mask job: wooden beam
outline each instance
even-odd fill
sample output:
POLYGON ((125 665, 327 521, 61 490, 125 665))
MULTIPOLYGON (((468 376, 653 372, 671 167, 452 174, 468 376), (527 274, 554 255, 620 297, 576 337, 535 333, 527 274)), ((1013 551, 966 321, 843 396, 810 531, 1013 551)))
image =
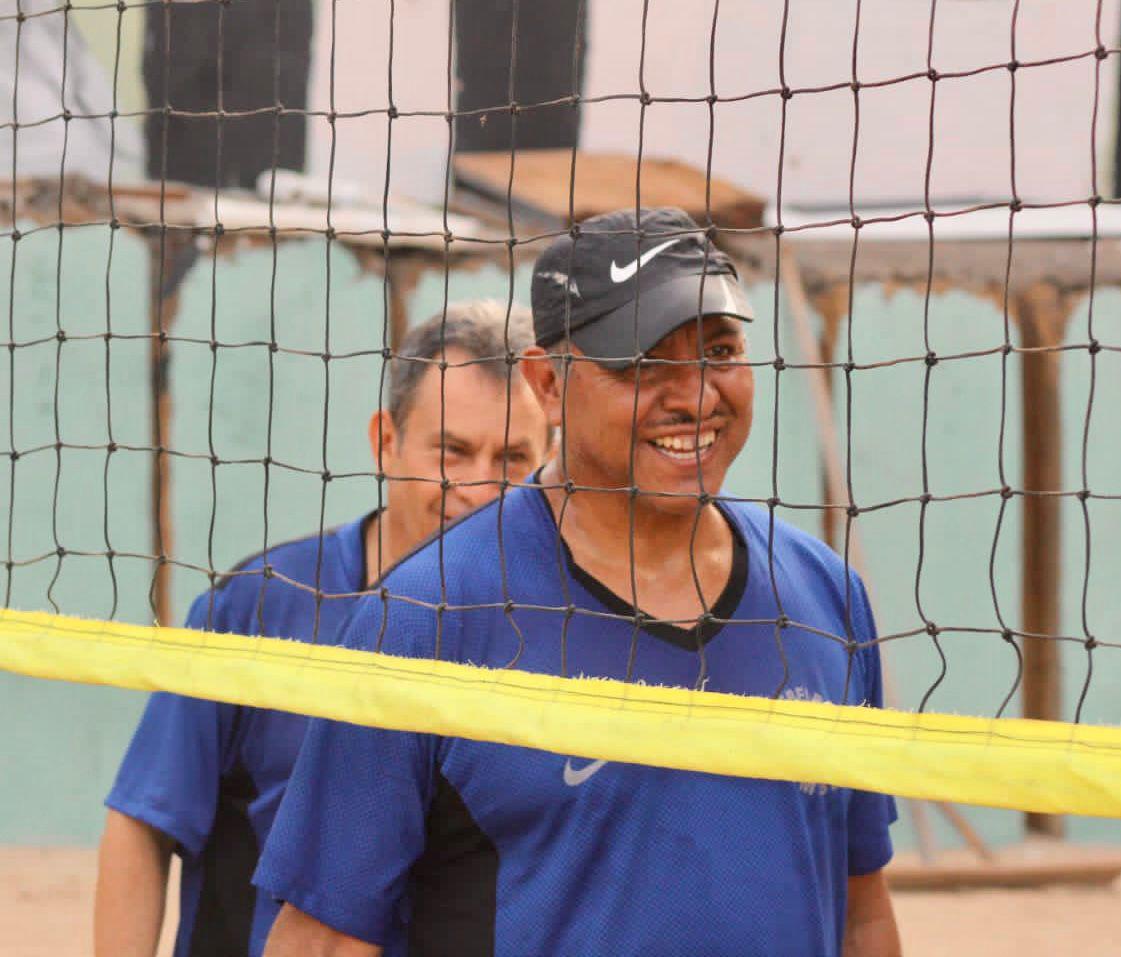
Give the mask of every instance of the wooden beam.
MULTIPOLYGON (((1062 572, 1060 513, 1061 499, 1042 494, 1062 489, 1062 439, 1059 372, 1060 355, 1057 351, 1022 352, 1023 466, 1023 519, 1022 628, 1027 633, 1044 637, 1026 637, 1022 643, 1024 666, 1021 694, 1024 717, 1045 720, 1062 720, 1060 643, 1048 637, 1059 634, 1062 572)), ((1071 308, 1070 300, 1056 284, 1039 280, 1018 293, 1015 304, 1023 348, 1049 350, 1062 344, 1071 308)), ((1024 823, 1029 834, 1061 836, 1064 828, 1062 818, 1029 812, 1024 823)))

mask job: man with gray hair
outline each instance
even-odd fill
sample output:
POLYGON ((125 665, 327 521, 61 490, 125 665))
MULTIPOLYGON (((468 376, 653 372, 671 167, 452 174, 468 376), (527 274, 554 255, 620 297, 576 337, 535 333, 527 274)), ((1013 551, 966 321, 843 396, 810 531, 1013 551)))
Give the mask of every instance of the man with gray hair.
MULTIPOLYGON (((378 471, 387 481, 389 505, 337 528, 277 546, 242 562, 194 602, 186 621, 189 628, 332 643, 357 597, 421 542, 525 477, 546 457, 548 423, 517 366, 508 360, 533 344, 529 311, 483 300, 453 306, 410 331, 390 362, 386 407, 373 412, 368 437, 378 471)), ((308 720, 302 716, 156 693, 150 700, 107 801, 109 809, 101 845, 95 913, 95 951, 98 957, 154 957, 161 929, 170 855, 179 852, 183 864, 175 957, 260 955, 279 906, 249 882, 292 770, 308 720)))

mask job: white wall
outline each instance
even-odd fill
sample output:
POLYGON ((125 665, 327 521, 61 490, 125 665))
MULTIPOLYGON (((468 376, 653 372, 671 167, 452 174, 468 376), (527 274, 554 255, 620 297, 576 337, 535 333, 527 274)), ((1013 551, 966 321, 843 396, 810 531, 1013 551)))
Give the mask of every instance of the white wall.
MULTIPOLYGON (((1016 73, 1017 186, 1025 200, 1071 199, 1090 194, 1090 128, 1096 60, 1091 58, 1016 73)), ((971 77, 937 83, 932 195, 939 199, 1007 197, 1010 193, 1009 71, 1003 69, 971 77)), ((861 92, 855 195, 858 202, 913 201, 923 194, 932 83, 925 77, 861 92)), ((797 94, 788 102, 784 202, 825 204, 847 201, 854 126, 853 94, 847 88, 832 92, 797 94)), ((707 96, 712 0, 651 0, 647 32, 645 81, 652 96, 707 96)), ((722 98, 778 88, 782 2, 726 0, 721 5, 715 45, 715 91, 722 98)), ((786 82, 793 90, 850 81, 856 3, 845 0, 791 0, 785 55, 786 82)), ((716 106, 713 171, 772 197, 777 187, 781 99, 773 94, 716 106)), ((865 83, 927 71, 930 4, 916 0, 864 0, 859 34, 857 76, 865 83)), ((937 6, 931 62, 939 72, 967 70, 1011 60, 1011 0, 943 0, 937 6)), ((638 92, 642 0, 594 0, 590 5, 588 96, 638 92)), ((1096 0, 1024 0, 1018 19, 1016 58, 1025 62, 1093 50, 1096 0)), ((646 112, 645 149, 652 155, 675 155, 704 166, 709 124, 706 104, 652 104, 646 112)), ((632 100, 588 105, 582 139, 586 148, 633 151, 638 141, 639 105, 632 100)), ((1112 176, 1108 159, 1116 122, 1116 54, 1103 62, 1098 143, 1103 191, 1112 176)), ((1103 3, 1103 43, 1115 46, 1119 13, 1117 0, 1103 3)))
MULTIPOLYGON (((449 0, 397 0, 394 21, 393 97, 399 111, 436 111, 440 116, 406 116, 393 122, 390 180, 392 191, 441 203, 448 147, 448 125, 442 114, 447 111, 449 0)), ((332 39, 334 48, 334 108, 338 113, 388 109, 389 103, 389 58, 390 4, 383 0, 318 0, 308 109, 330 111, 332 94, 331 73, 332 39)), ((366 116, 341 118, 336 122, 334 176, 360 185, 380 200, 385 180, 389 121, 384 111, 366 116)), ((325 177, 330 168, 332 138, 326 118, 309 118, 308 173, 325 177)))

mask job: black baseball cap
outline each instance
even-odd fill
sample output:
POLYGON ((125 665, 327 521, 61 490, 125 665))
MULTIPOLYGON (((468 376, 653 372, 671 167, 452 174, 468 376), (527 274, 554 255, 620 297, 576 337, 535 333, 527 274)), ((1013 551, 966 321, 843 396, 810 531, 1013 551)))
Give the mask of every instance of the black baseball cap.
POLYGON ((572 233, 557 237, 535 262, 531 292, 536 343, 544 349, 563 339, 567 333, 582 352, 611 368, 623 368, 678 327, 701 316, 726 315, 750 321, 754 315, 730 258, 707 240, 704 230, 684 211, 673 206, 638 210, 621 210, 585 219, 572 233))

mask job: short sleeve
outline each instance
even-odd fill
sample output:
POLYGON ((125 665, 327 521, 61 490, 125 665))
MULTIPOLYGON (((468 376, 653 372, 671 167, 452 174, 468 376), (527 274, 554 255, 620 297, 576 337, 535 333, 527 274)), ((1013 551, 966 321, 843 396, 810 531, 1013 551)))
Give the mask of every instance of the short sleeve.
MULTIPOLYGON (((872 873, 884 867, 891 859, 893 850, 889 829, 897 818, 897 810, 892 796, 856 790, 851 794, 848 816, 848 856, 850 877, 872 873)), ((883 689, 880 653, 878 645, 868 645, 859 651, 863 688, 862 703, 878 709, 883 706, 883 689)), ((855 639, 863 644, 875 640, 877 631, 863 583, 854 574, 852 620, 855 639)))
MULTIPOLYGON (((220 777, 229 761, 237 709, 230 705, 165 693, 152 694, 105 803, 108 807, 151 826, 174 839, 187 856, 200 855, 208 838, 216 812, 220 777)), ((187 627, 202 628, 213 611, 208 593, 197 598, 186 621, 187 627)))
MULTIPOLYGON (((256 886, 345 934, 385 947, 393 941, 406 921, 406 888, 410 869, 424 849, 426 819, 435 777, 436 739, 429 735, 375 729, 320 719, 312 721, 254 878, 256 886)), ((380 600, 374 595, 360 600, 345 629, 344 642, 351 647, 369 647, 371 637, 379 634, 380 600)))

